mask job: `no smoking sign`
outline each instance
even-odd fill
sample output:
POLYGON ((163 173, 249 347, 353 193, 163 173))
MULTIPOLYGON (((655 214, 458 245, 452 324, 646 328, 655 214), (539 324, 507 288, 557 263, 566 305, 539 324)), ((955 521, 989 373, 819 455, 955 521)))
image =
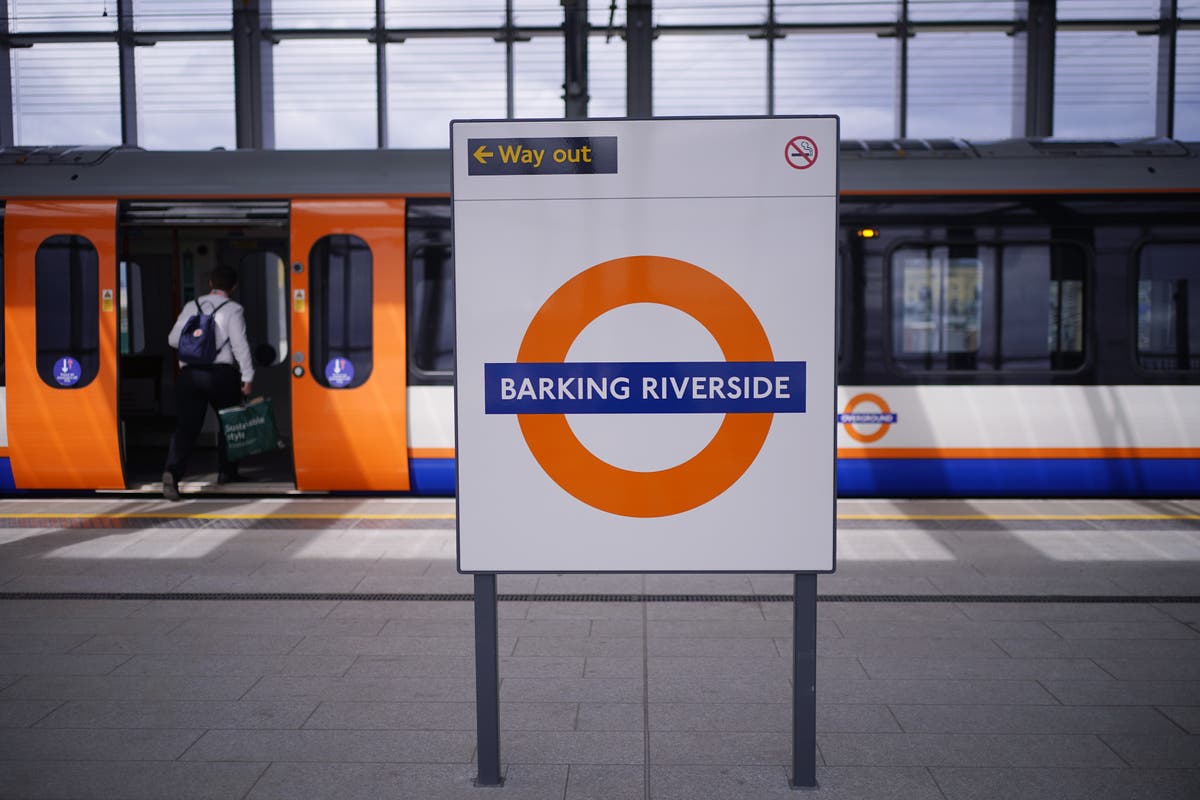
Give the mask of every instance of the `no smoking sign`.
POLYGON ((809 136, 796 136, 789 140, 785 149, 785 157, 788 165, 795 169, 802 170, 808 169, 814 165, 818 156, 818 149, 814 140, 809 136))

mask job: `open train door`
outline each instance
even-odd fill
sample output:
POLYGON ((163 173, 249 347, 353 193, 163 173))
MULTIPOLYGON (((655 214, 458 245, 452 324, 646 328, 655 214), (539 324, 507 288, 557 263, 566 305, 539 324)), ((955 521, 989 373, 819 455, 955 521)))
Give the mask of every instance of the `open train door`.
POLYGON ((96 201, 10 201, 5 208, 5 242, 9 258, 5 270, 5 308, 9 453, 17 489, 114 489, 125 488, 118 438, 116 330, 116 200, 96 201))
POLYGON ((306 491, 335 490, 402 491, 409 490, 407 423, 407 360, 405 306, 405 205, 403 199, 296 199, 291 208, 291 273, 293 445, 297 489, 306 491))

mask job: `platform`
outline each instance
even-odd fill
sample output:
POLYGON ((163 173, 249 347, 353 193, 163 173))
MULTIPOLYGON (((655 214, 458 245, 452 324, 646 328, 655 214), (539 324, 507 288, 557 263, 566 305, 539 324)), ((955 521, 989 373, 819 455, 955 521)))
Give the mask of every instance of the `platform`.
POLYGON ((785 575, 506 575, 499 577, 503 788, 476 788, 471 578, 455 572, 452 501, 212 496, 173 505, 135 494, 110 497, 0 501, 0 798, 347 798, 534 800, 773 800, 777 798, 956 800, 1035 798, 1191 800, 1200 796, 1200 501, 860 501, 839 503, 838 572, 818 581, 818 791, 789 790, 791 578, 785 575))

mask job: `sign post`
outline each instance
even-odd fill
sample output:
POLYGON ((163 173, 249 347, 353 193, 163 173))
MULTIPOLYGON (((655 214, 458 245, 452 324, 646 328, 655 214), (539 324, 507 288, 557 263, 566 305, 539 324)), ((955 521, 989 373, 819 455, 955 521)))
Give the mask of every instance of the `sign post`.
MULTIPOLYGON (((815 786, 815 574, 835 569, 835 297, 838 121, 836 117, 770 118, 455 122, 451 125, 457 338, 456 403, 458 570, 476 576, 477 670, 495 664, 482 639, 492 636, 496 574, 504 572, 782 572, 796 575, 794 786, 815 786)), ((480 784, 499 782, 498 731, 485 776, 485 731, 496 721, 480 709, 480 784)), ((486 696, 480 671, 479 703, 499 701, 486 696)))

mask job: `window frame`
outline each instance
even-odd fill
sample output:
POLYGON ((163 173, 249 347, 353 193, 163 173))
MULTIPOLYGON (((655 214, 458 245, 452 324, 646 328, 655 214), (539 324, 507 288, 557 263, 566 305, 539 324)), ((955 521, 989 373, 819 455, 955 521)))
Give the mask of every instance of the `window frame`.
MULTIPOLYGON (((1147 246, 1156 244, 1179 245, 1194 245, 1200 252, 1200 237, 1186 238, 1174 238, 1151 234, 1138 239, 1131 248, 1128 272, 1129 276, 1127 288, 1129 301, 1126 305, 1128 309, 1129 339, 1128 355, 1136 374, 1148 380, 1175 379, 1186 383, 1200 382, 1200 367, 1193 369, 1181 369, 1177 367, 1166 369, 1154 369, 1143 366, 1139 353, 1138 339, 1139 331, 1138 287, 1140 280, 1142 254, 1147 246)), ((1198 351, 1192 358, 1200 358, 1198 351)), ((1195 311, 1200 315, 1200 308, 1195 311)))
MULTIPOLYGON (((445 370, 428 370, 417 364, 417 337, 413 334, 416 321, 415 299, 417 295, 416 272, 413 267, 415 253, 432 246, 443 246, 449 251, 450 287, 449 312, 453 316, 456 311, 454 299, 455 281, 454 254, 449 215, 445 229, 446 240, 442 242, 431 242, 422 237, 416 240, 413 234, 416 227, 411 222, 411 216, 406 216, 405 268, 406 316, 406 356, 409 385, 430 386, 453 386, 457 372, 457 353, 455 348, 451 369, 445 370)), ((448 197, 444 203, 432 199, 419 201, 423 205, 444 205, 448 211, 452 210, 448 197)), ((405 215, 410 215, 414 202, 410 202, 405 215)))
MULTIPOLYGON (((75 390, 84 388, 91 384, 99 374, 101 363, 100 306, 100 263, 99 250, 91 239, 83 235, 59 233, 48 236, 39 243, 34 255, 34 291, 35 369, 42 382, 53 389, 75 390), (80 350, 88 355, 87 362, 79 353, 61 352, 44 366, 43 350, 50 350, 42 346, 42 307, 43 289, 59 288, 43 285, 41 255, 47 244, 56 240, 69 240, 73 246, 78 246, 73 240, 84 243, 90 248, 94 263, 90 276, 85 274, 80 276, 80 280, 89 284, 80 286, 80 298, 78 306, 83 316, 78 327, 79 336, 86 337, 89 322, 92 326, 91 337, 95 345, 89 350, 80 350), (80 377, 71 385, 63 385, 52 379, 53 366, 64 357, 74 358, 80 365, 80 377), (86 310, 90 302, 92 310, 90 316, 86 310)), ((75 319, 68 317, 72 321, 68 339, 76 332, 75 319)))
MULTIPOLYGON (((374 276, 376 257, 367 240, 357 234, 349 232, 327 233, 320 237, 310 246, 307 256, 309 268, 308 293, 309 315, 308 348, 311 373, 315 382, 324 389, 332 391, 350 391, 361 387, 369 381, 374 371, 375 361, 374 322, 375 283, 374 276), (346 386, 332 386, 326 378, 325 368, 336 349, 329 345, 329 330, 326 322, 328 303, 327 290, 313 291, 322 283, 318 279, 319 270, 327 270, 328 261, 315 258, 317 248, 324 242, 336 238, 343 238, 358 242, 370 258, 369 268, 370 286, 366 308, 371 315, 368 326, 370 333, 369 352, 371 358, 364 371, 362 364, 347 354, 340 356, 349 359, 354 369, 354 376, 346 386)), ((360 286, 361 282, 353 280, 351 276, 347 276, 344 283, 347 288, 360 286)))
MULTIPOLYGON (((926 239, 907 237, 890 242, 882 255, 882 281, 884 296, 884 325, 883 329, 884 363, 888 372, 908 379, 935 378, 978 379, 985 376, 1004 383, 1010 378, 1035 378, 1075 376, 1083 374, 1093 367, 1096 356, 1095 345, 1094 302, 1096 276, 1095 253, 1087 243, 1059 236, 1046 238, 1024 237, 1010 239, 994 237, 957 241, 943 235, 936 238, 926 239), (953 369, 942 367, 927 369, 910 367, 896 357, 894 332, 896 321, 894 297, 893 261, 897 251, 907 248, 949 247, 964 245, 993 248, 998 251, 1004 248, 1018 246, 1075 247, 1081 255, 1083 268, 1082 307, 1084 317, 1082 325, 1083 358, 1077 366, 1067 369, 1005 368, 994 364, 973 369, 953 369)), ((993 338, 997 329, 994 319, 990 326, 993 338)), ((981 324, 980 333, 981 341, 987 328, 981 324)))

